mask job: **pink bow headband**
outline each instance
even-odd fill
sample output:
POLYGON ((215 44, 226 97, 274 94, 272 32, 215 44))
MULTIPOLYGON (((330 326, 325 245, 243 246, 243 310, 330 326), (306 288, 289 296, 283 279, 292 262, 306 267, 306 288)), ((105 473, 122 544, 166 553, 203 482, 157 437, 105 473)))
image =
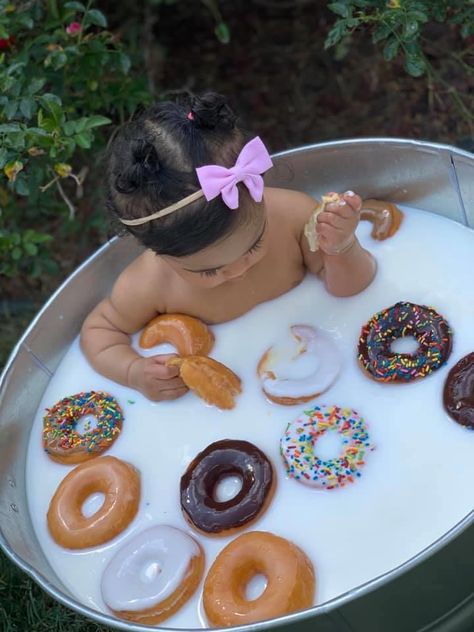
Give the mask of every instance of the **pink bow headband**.
POLYGON ((261 202, 263 198, 264 183, 261 175, 273 166, 270 156, 264 144, 259 137, 255 137, 243 147, 233 167, 227 168, 216 165, 208 165, 196 169, 197 175, 201 189, 173 204, 152 214, 142 218, 129 220, 119 219, 123 224, 132 226, 143 224, 171 213, 203 197, 208 201, 213 200, 220 194, 224 202, 230 209, 237 209, 239 202, 238 183, 243 182, 254 201, 261 202))

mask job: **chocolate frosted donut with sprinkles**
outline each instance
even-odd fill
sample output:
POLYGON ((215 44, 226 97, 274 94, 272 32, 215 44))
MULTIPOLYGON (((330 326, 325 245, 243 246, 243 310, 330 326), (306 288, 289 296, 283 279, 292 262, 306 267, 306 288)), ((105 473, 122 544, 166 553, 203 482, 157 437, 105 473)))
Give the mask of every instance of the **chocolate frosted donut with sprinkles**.
POLYGON ((101 391, 90 391, 77 394, 63 398, 51 408, 46 410, 43 420, 43 447, 50 458, 54 461, 68 465, 81 463, 99 455, 111 447, 120 434, 123 420, 123 413, 117 401, 113 396, 101 391), (83 433, 78 432, 77 427, 78 422, 85 417, 91 417, 95 418, 95 424, 87 423, 83 433))
POLYGON ((460 360, 450 371, 446 380, 443 393, 444 407, 453 420, 471 430, 474 430, 474 352, 471 352, 460 360))
POLYGON ((358 361, 374 380, 384 382, 407 382, 425 377, 442 366, 447 361, 452 349, 452 332, 446 320, 432 308, 408 302, 400 302, 375 314, 362 329, 358 345, 358 361), (407 337, 412 337, 418 342, 418 349, 413 353, 398 353, 392 350, 392 346, 395 341, 407 337))

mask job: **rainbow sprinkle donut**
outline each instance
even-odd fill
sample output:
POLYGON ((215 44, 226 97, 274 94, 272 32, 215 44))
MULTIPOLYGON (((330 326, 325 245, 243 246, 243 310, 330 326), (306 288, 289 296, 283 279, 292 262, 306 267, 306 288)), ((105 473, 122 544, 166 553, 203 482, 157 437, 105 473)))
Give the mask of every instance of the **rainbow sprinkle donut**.
POLYGON ((391 307, 375 314, 362 329, 358 346, 358 358, 361 365, 374 380, 385 382, 405 382, 424 377, 441 367, 449 357, 452 347, 452 333, 446 320, 432 308, 407 302, 399 302, 391 307), (418 343, 418 350, 414 353, 395 353, 391 347, 394 341, 404 337, 414 337, 418 343))
POLYGON ((285 463, 288 476, 294 478, 300 482, 314 487, 328 490, 343 486, 361 476, 360 470, 365 463, 364 457, 367 452, 373 450, 374 446, 370 442, 367 427, 362 417, 353 409, 321 405, 307 410, 299 417, 288 424, 286 431, 280 442, 280 451, 285 463), (335 431, 342 437, 343 451, 337 458, 325 459, 319 458, 316 453, 318 438, 329 431, 335 431))
POLYGON ((66 397, 47 410, 43 420, 43 447, 50 458, 55 461, 66 464, 77 464, 99 455, 109 448, 117 438, 121 431, 123 419, 123 413, 116 399, 107 393, 100 391, 89 391, 66 397), (75 429, 79 419, 89 415, 95 417, 96 423, 95 427, 87 428, 82 435, 75 429))

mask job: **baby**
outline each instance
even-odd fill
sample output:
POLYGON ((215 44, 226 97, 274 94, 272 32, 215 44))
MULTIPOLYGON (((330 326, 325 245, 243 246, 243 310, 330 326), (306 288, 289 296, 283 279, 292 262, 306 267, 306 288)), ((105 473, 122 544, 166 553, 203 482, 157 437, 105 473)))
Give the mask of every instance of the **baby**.
POLYGON ((101 301, 85 320, 81 334, 82 349, 93 367, 108 378, 140 391, 151 400, 175 399, 187 391, 175 368, 167 366, 170 355, 140 356, 131 346, 129 337, 159 313, 182 313, 197 317, 209 324, 220 323, 236 318, 261 303, 278 297, 298 285, 308 271, 321 277, 330 293, 342 297, 362 292, 371 282, 377 269, 373 257, 361 247, 354 233, 359 221, 361 198, 349 190, 318 214, 316 222, 318 250, 311 252, 304 230, 318 203, 306 193, 264 186, 262 176, 273 164, 261 139, 240 128, 225 98, 215 92, 191 99, 187 106, 165 101, 152 106, 120 129, 111 146, 108 164, 108 205, 111 212, 147 249, 121 273, 108 297, 101 301))

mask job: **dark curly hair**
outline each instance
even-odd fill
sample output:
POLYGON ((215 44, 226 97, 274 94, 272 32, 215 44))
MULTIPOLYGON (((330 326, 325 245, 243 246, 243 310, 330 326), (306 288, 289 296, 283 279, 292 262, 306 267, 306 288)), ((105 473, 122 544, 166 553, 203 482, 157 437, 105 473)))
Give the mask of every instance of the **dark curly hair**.
MULTIPOLYGON (((176 102, 160 102, 144 110, 119 130, 110 145, 107 157, 107 207, 115 218, 132 219, 144 217, 170 205, 201 188, 194 169, 207 164, 218 164, 229 168, 234 164, 243 146, 253 136, 236 125, 236 117, 223 96, 216 93, 207 93, 201 96, 189 96, 176 102)), ((238 226, 245 224, 255 212, 255 205, 246 188, 239 183, 239 211, 230 211, 220 197, 208 202, 202 198, 168 215, 138 226, 126 227, 142 244, 158 254, 178 257, 191 255, 226 237, 238 226)))

